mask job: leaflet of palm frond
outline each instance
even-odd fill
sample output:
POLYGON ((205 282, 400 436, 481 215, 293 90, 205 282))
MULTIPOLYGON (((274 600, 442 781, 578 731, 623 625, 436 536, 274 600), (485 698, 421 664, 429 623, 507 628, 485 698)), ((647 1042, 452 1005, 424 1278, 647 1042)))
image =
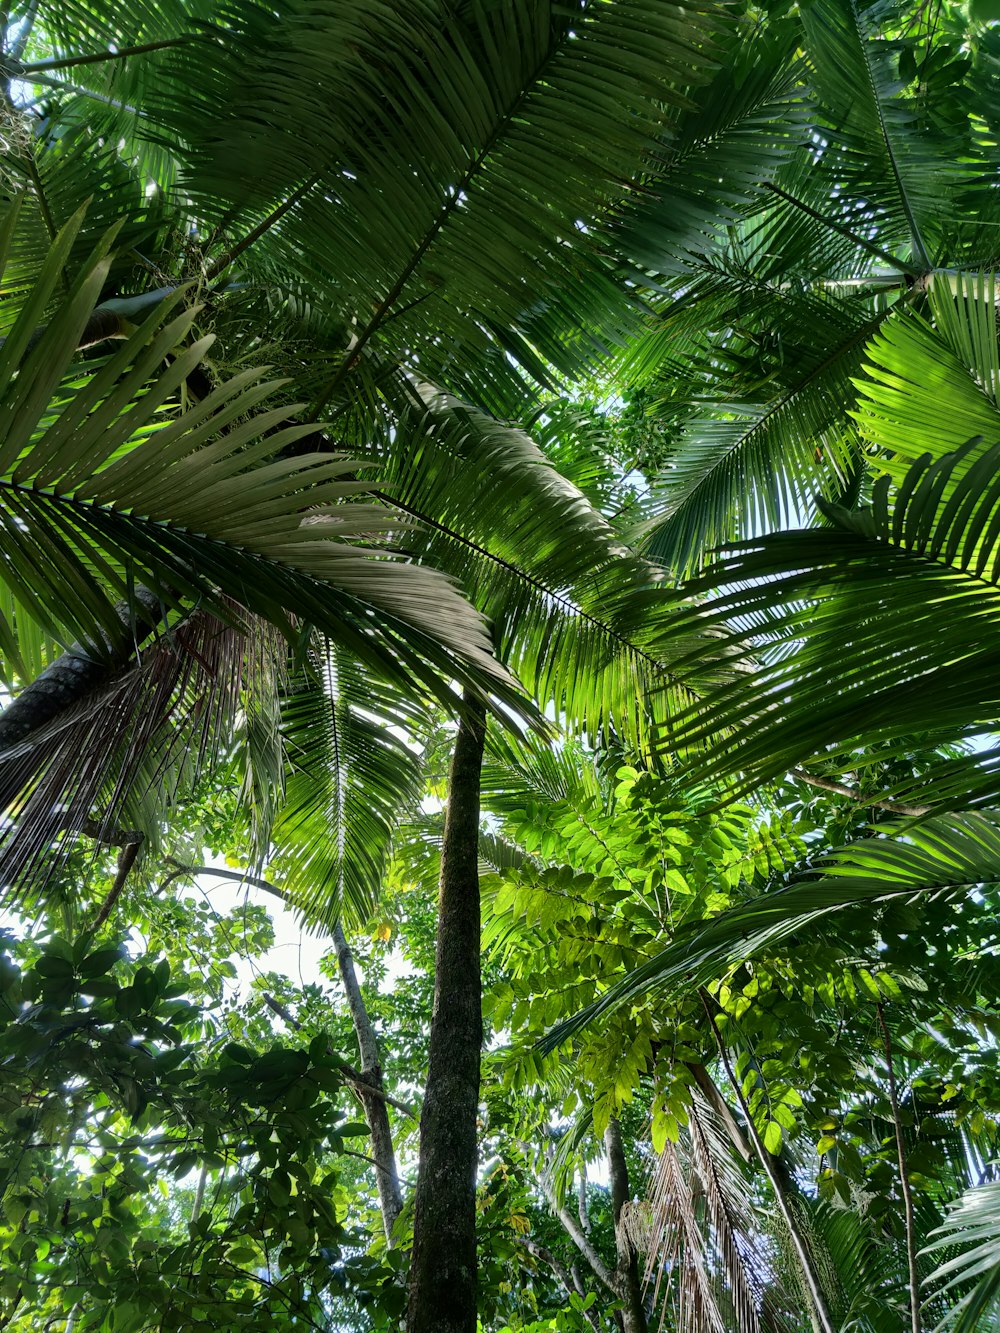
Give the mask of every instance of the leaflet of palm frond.
POLYGON ((739 22, 722 38, 719 66, 710 85, 698 93, 697 104, 682 113, 644 172, 636 202, 628 206, 612 231, 613 245, 627 260, 654 274, 669 274, 685 269, 690 251, 701 252, 713 246, 724 228, 761 194, 762 183, 774 178, 805 134, 807 108, 802 96, 794 57, 798 36, 793 26, 762 28, 739 22))
MULTIPOLYGON (((357 464, 329 454, 295 455, 290 447, 315 431, 311 425, 284 426, 295 404, 258 410, 283 384, 265 381, 261 367, 246 369, 185 410, 167 404, 201 363, 212 338, 189 340, 199 307, 178 310, 188 294, 182 287, 164 297, 114 353, 78 368, 69 364, 107 272, 113 236, 105 235, 62 299, 53 298, 84 217, 80 212, 60 233, 0 349, 0 521, 4 582, 26 618, 63 645, 77 640, 97 656, 131 648, 118 606, 133 601, 136 584, 146 586, 168 606, 197 601, 226 613, 219 589, 292 634, 288 606, 390 679, 424 686, 453 702, 449 681, 469 682, 481 670, 486 688, 513 701, 519 693, 493 656, 484 623, 446 578, 374 545, 393 524, 383 508, 355 501, 365 485, 352 477, 357 464)), ((12 208, 0 229, 0 254, 8 253, 17 215, 12 208)), ((0 624, 0 648, 17 657, 10 624, 0 624)))
MULTIPOLYGON (((239 609, 231 606, 227 624, 201 611, 171 627, 140 653, 139 661, 5 753, 0 764, 0 805, 7 813, 0 845, 0 879, 8 899, 38 887, 98 808, 97 826, 114 834, 139 774, 170 799, 179 788, 188 786, 232 739, 246 665, 265 650, 267 639, 239 609)), ((137 830, 151 844, 157 840, 154 826, 137 830)), ((141 804, 141 792, 128 803, 132 812, 141 804)))
MULTIPOLYGON (((990 445, 1000 440, 1000 409, 996 400, 1000 383, 993 274, 936 274, 930 287, 930 306, 935 326, 915 314, 887 323, 865 350, 864 377, 854 380, 860 396, 852 413, 865 440, 885 451, 878 464, 901 486, 907 470, 919 455, 929 453, 935 460, 962 447, 971 437, 982 436, 990 445)), ((957 460, 949 481, 958 482, 976 455, 965 454, 957 460)))
POLYGON ((815 931, 826 916, 864 905, 870 914, 872 905, 897 899, 920 901, 921 895, 952 895, 957 899, 980 892, 1000 880, 1000 823, 984 814, 971 813, 937 817, 913 826, 912 820, 896 826, 879 825, 892 836, 868 838, 839 849, 826 858, 817 878, 806 879, 730 910, 706 924, 695 922, 678 932, 672 944, 611 987, 588 1008, 553 1030, 538 1046, 545 1054, 603 1015, 653 989, 689 988, 726 975, 756 955, 781 955, 793 939, 815 931))
POLYGON ((801 12, 812 85, 824 110, 823 134, 834 162, 827 168, 847 195, 864 200, 879 210, 886 239, 923 272, 931 268, 938 238, 942 199, 953 197, 970 169, 952 156, 952 144, 930 130, 897 79, 898 47, 883 35, 885 24, 906 14, 903 4, 886 5, 883 0, 819 0, 801 12))
MULTIPOLYGON (((730 633, 732 653, 749 668, 738 683, 705 690, 701 704, 675 720, 674 740, 682 744, 716 743, 699 776, 741 775, 746 789, 822 753, 928 731, 932 745, 993 727, 999 713, 990 636, 984 631, 1000 617, 996 580, 1000 575, 1000 446, 975 441, 934 461, 929 452, 912 464, 895 492, 885 475, 873 487, 871 508, 854 514, 826 506, 826 513, 838 531, 782 533, 741 547, 685 590, 708 600, 677 616, 678 632, 684 632, 686 616, 730 633)), ((986 804, 996 792, 996 772, 990 764, 979 772, 971 758, 950 761, 941 772, 952 800, 963 762, 967 771, 963 804, 986 804)), ((922 785, 923 804, 941 805, 931 771, 922 785)), ((682 674, 698 660, 676 658, 675 669, 682 674)))
MULTIPOLYGON (((88 123, 64 124, 58 134, 46 138, 44 130, 27 129, 28 137, 21 154, 7 158, 6 170, 25 193, 4 273, 4 288, 13 294, 25 293, 40 273, 55 236, 86 206, 86 225, 78 230, 64 261, 67 272, 75 273, 88 261, 97 239, 114 227, 118 240, 102 281, 102 291, 123 294, 135 290, 136 261, 133 252, 159 251, 167 221, 163 197, 159 192, 147 195, 142 178, 123 160, 114 140, 102 139, 88 123), (27 166, 29 154, 36 166, 27 166)), ((5 302, 0 331, 9 317, 5 302)))
POLYGON ((481 784, 484 804, 494 813, 504 817, 514 816, 532 819, 543 825, 550 823, 553 807, 563 804, 592 809, 603 805, 604 799, 596 771, 582 747, 569 740, 559 740, 555 745, 544 745, 529 738, 519 742, 515 737, 495 732, 487 737, 481 784))
MULTIPOLYGON (((789 526, 815 513, 815 494, 830 494, 842 486, 858 452, 857 436, 847 415, 853 377, 859 368, 866 343, 888 318, 888 310, 872 316, 829 297, 784 295, 782 322, 798 353, 767 371, 757 401, 705 403, 691 418, 654 489, 654 516, 644 527, 642 546, 649 555, 683 576, 697 569, 710 551, 742 539, 747 535, 789 526), (809 327, 808 350, 801 340, 801 330, 809 327)), ((702 388, 703 400, 712 398, 712 384, 702 388)), ((729 383, 724 364, 718 374, 729 383)))
MULTIPOLYGON (((564 373, 592 361, 630 325, 631 301, 615 281, 592 231, 642 164, 663 112, 710 68, 709 44, 725 8, 711 0, 683 6, 656 0, 585 6, 572 14, 557 5, 526 0, 507 5, 448 8, 429 1, 354 0, 337 6, 290 4, 278 25, 266 5, 219 6, 212 13, 212 38, 159 53, 139 87, 143 112, 133 133, 183 146, 180 185, 207 233, 217 226, 220 251, 288 204, 259 250, 251 245, 240 258, 251 275, 261 251, 280 252, 295 266, 304 255, 336 257, 316 279, 316 295, 357 318, 359 351, 375 338, 388 349, 418 354, 423 373, 448 384, 448 366, 465 370, 462 392, 470 392, 472 361, 492 357, 495 376, 519 343, 564 373), (465 348, 460 368, 451 358, 454 345, 465 348)), ((331 391, 347 374, 346 365, 332 372, 331 391)))
MULTIPOLYGON (((290 901, 315 926, 333 924, 342 915, 359 925, 368 919, 377 900, 396 833, 404 819, 418 809, 423 777, 423 757, 411 738, 426 730, 427 712, 413 692, 394 690, 370 674, 351 656, 329 641, 317 643, 309 659, 293 677, 280 705, 280 729, 287 770, 284 797, 266 831, 272 850, 268 875, 280 882, 290 901)), ((255 788, 267 790, 267 783, 255 782, 255 788)))
POLYGON ((1000 1182, 990 1181, 966 1191, 951 1207, 947 1219, 932 1235, 931 1242, 921 1253, 928 1254, 950 1253, 927 1279, 927 1285, 950 1303, 950 1307, 933 1332, 972 1333, 992 1325, 1000 1309, 1000 1182))

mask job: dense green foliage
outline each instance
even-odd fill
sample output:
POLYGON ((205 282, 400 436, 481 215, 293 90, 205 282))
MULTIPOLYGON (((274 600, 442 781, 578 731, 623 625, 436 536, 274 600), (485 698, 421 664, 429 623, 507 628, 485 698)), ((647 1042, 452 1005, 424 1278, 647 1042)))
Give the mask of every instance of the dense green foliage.
POLYGON ((478 1316, 483 1333, 672 1329, 679 1333, 971 1333, 1000 1327, 1000 1113, 998 559, 1000 537, 1000 343, 998 339, 1000 15, 986 0, 272 0, 21 0, 0 10, 0 768, 3 951, 0 955, 0 1327, 12 1333, 215 1328, 398 1329, 404 1316, 432 1012, 445 777, 464 690, 489 708, 480 833, 484 1045, 478 1121, 478 1316), (264 905, 277 903, 278 934, 320 935, 316 976, 281 963, 264 905), (238 881, 231 911, 191 890, 238 881))

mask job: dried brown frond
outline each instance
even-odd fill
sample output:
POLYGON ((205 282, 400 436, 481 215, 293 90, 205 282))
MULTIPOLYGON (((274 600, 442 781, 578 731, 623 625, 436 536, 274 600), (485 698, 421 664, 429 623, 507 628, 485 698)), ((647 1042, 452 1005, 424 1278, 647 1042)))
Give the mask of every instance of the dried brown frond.
MULTIPOLYGON (((246 690, 259 690, 274 668, 276 649, 272 631, 238 607, 230 607, 226 622, 203 610, 193 613, 139 650, 128 668, 7 750, 0 760, 0 804, 5 816, 0 838, 0 891, 8 902, 39 888, 82 833, 115 843, 123 811, 153 797, 150 805, 161 810, 231 745, 246 690)), ((138 830, 155 844, 156 826, 138 830)))

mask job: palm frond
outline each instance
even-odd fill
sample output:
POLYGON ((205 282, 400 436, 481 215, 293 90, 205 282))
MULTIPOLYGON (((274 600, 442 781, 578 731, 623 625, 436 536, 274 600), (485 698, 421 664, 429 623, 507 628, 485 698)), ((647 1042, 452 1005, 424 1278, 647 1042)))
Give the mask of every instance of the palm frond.
POLYGON ((946 1222, 933 1233, 931 1243, 923 1250, 924 1255, 952 1250, 951 1256, 943 1260, 928 1279, 926 1285, 936 1288, 938 1296, 948 1296, 953 1303, 947 1315, 937 1326, 935 1333, 947 1329, 954 1333, 970 1333, 995 1327, 1000 1320, 1000 1182, 992 1181, 968 1190, 950 1209, 946 1222))
POLYGON ((133 662, 75 704, 62 710, 20 743, 7 746, 0 761, 0 807, 5 813, 0 840, 0 882, 7 900, 37 890, 86 826, 114 842, 123 824, 146 853, 156 848, 164 803, 192 786, 201 771, 229 747, 247 682, 274 653, 264 628, 231 605, 225 622, 202 610, 194 613, 144 647, 133 662))
POLYGON ((314 428, 285 425, 291 408, 256 409, 275 389, 258 369, 245 370, 184 412, 166 405, 204 356, 212 338, 190 339, 199 307, 182 308, 184 289, 168 294, 116 352, 78 370, 69 364, 107 272, 112 237, 104 239, 46 325, 42 321, 82 219, 65 227, 0 350, 0 520, 4 558, 0 577, 17 603, 44 632, 65 645, 76 640, 98 658, 131 637, 116 608, 141 582, 170 607, 185 599, 218 606, 218 589, 290 632, 287 606, 396 681, 419 681, 451 700, 446 681, 482 671, 502 695, 511 689, 492 655, 482 622, 447 580, 357 539, 378 539, 391 524, 382 508, 351 502, 365 486, 352 478, 353 462, 324 455, 289 456, 288 449, 314 428))
MULTIPOLYGON (((894 494, 887 474, 874 486, 871 509, 856 513, 825 507, 838 531, 785 533, 743 545, 687 591, 710 594, 708 601, 678 617, 678 633, 709 623, 730 634, 733 651, 748 669, 738 682, 708 692, 702 704, 679 719, 673 737, 686 745, 717 741, 704 770, 713 776, 743 772, 745 786, 771 778, 834 746, 867 744, 925 730, 930 718, 937 738, 946 741, 993 725, 998 708, 988 626, 998 622, 1000 447, 973 442, 934 461, 928 453, 911 465, 894 494)), ((991 764, 980 769, 971 761, 953 761, 944 771, 950 800, 982 805, 996 793, 996 775, 991 764), (965 791, 959 791, 958 771, 964 771, 965 791)), ((939 800, 932 771, 918 788, 928 802, 939 800)))
POLYGON ((281 706, 281 738, 287 765, 284 796, 269 829, 273 850, 268 875, 280 881, 290 900, 311 923, 329 925, 343 914, 360 925, 369 919, 382 885, 394 835, 402 819, 417 808, 422 787, 423 758, 411 738, 427 725, 418 701, 372 676, 350 655, 328 642, 316 643, 311 659, 293 679, 281 706))
POLYGON ((732 1156, 731 1144, 704 1098, 695 1090, 689 1109, 689 1123, 683 1140, 676 1145, 668 1141, 657 1159, 650 1194, 650 1227, 643 1246, 647 1254, 645 1282, 649 1285, 655 1273, 654 1300, 666 1283, 676 1325, 694 1333, 757 1333, 761 1326, 760 1310, 773 1267, 760 1244, 760 1228, 755 1217, 749 1180, 732 1156))
POLYGON ((878 464, 900 485, 909 466, 924 452, 938 459, 979 435, 992 444, 1000 440, 1000 411, 996 398, 1000 388, 993 280, 991 275, 936 276, 931 292, 936 329, 914 313, 886 324, 865 350, 865 378, 856 381, 860 399, 853 414, 865 439, 888 453, 878 464))
POLYGON ((699 90, 697 104, 681 114, 654 162, 648 164, 637 199, 613 230, 615 247, 631 262, 659 275, 686 268, 690 252, 701 254, 718 242, 724 227, 738 218, 806 136, 806 112, 794 59, 797 34, 792 26, 785 29, 735 24, 731 32, 719 37, 719 67, 709 86, 699 90))
POLYGON ((263 243, 242 253, 241 262, 251 274, 298 267, 309 254, 315 294, 356 322, 356 344, 318 390, 317 402, 349 383, 353 364, 367 349, 418 355, 422 373, 467 395, 492 377, 517 389, 508 355, 535 372, 541 359, 565 374, 593 360, 629 324, 630 306, 591 233, 643 161, 667 103, 676 106, 691 83, 707 74, 720 8, 711 0, 692 5, 632 0, 614 6, 586 4, 572 14, 559 5, 525 0, 498 6, 446 6, 435 0, 360 0, 319 8, 301 1, 288 5, 278 25, 266 5, 221 6, 212 16, 212 39, 155 54, 134 135, 183 145, 179 183, 221 256, 279 212, 263 243))
POLYGON ((932 266, 935 220, 942 198, 953 194, 963 171, 946 152, 942 154, 900 89, 896 68, 897 48, 880 30, 902 7, 882 0, 819 0, 801 12, 812 82, 825 112, 824 138, 829 142, 822 152, 834 158, 827 168, 848 198, 865 200, 882 214, 893 241, 920 272, 927 272, 932 266))
POLYGON ((497 652, 536 697, 594 736, 609 725, 639 738, 647 734, 649 698, 667 715, 688 697, 684 686, 673 678, 669 656, 658 647, 670 599, 662 579, 649 563, 629 553, 607 520, 555 469, 531 438, 443 394, 426 391, 423 401, 403 410, 378 462, 386 500, 419 522, 406 537, 408 550, 458 578, 472 601, 491 621, 497 652))

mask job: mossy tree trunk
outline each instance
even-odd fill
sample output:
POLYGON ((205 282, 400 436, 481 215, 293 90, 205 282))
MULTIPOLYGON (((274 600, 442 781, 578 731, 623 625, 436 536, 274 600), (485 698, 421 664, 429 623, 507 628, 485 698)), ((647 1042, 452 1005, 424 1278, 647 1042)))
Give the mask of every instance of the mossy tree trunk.
POLYGON ((421 1117, 419 1162, 414 1213, 414 1240, 409 1281, 406 1333, 475 1333, 477 1297, 475 1204, 478 1151, 477 1127, 482 1036, 478 854, 481 773, 486 725, 484 705, 467 694, 451 763, 440 878, 434 1003, 430 1031, 428 1078, 421 1117))

